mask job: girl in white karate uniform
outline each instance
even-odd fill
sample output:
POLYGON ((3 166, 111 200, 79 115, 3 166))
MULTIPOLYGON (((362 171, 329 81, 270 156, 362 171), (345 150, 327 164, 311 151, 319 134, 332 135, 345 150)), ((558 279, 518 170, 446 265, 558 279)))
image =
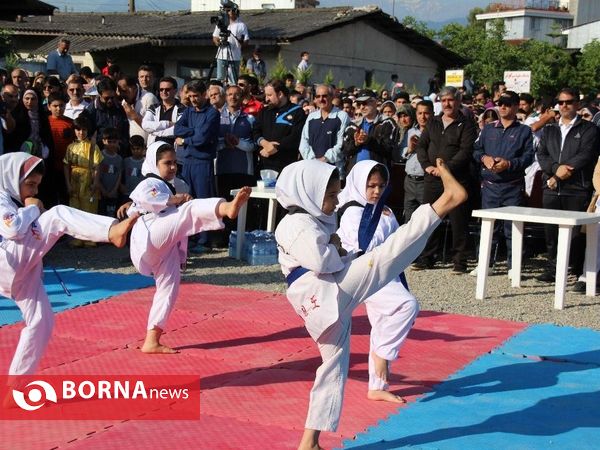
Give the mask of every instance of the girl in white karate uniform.
POLYGON ((317 343, 323 362, 317 370, 315 381, 310 396, 309 408, 304 433, 298 449, 319 449, 318 441, 321 430, 336 431, 339 422, 344 388, 348 372, 351 314, 356 307, 396 278, 422 251, 429 236, 440 222, 440 218, 467 199, 467 195, 464 189, 452 176, 440 159, 436 169, 445 185, 445 191, 435 203, 423 205, 415 211, 410 221, 389 237, 382 245, 355 259, 344 250, 337 235, 335 211, 340 190, 339 174, 334 166, 315 160, 306 160, 291 164, 283 170, 276 184, 278 202, 290 212, 279 224, 275 233, 279 249, 279 262, 288 283, 287 297, 297 314, 301 316, 310 335, 317 343))
POLYGON ((126 221, 119 223, 114 219, 97 215, 60 205, 45 211, 42 202, 36 198, 44 170, 44 165, 41 159, 24 152, 16 152, 0 156, 0 268, 0 294, 13 299, 21 311, 25 322, 16 351, 8 371, 9 375, 27 375, 35 372, 49 341, 54 322, 52 309, 43 285, 43 268, 42 259, 63 234, 68 234, 78 239, 97 242, 110 242, 119 247, 125 246, 127 233, 137 218, 133 216, 126 221))
MULTIPOLYGON (((399 350, 410 330, 419 311, 418 302, 401 281, 398 275, 389 283, 365 300, 367 314, 372 327, 370 338, 369 367, 369 385, 368 398, 375 400, 382 400, 394 402, 405 402, 402 398, 387 391, 390 362, 397 359, 399 350)), ((389 236, 400 227, 392 211, 385 207, 380 217, 374 219, 378 222, 371 239, 367 244, 359 242, 359 230, 366 204, 374 205, 380 200, 388 183, 389 173, 386 167, 372 160, 365 160, 357 163, 348 174, 345 187, 339 195, 339 203, 342 214, 338 232, 343 248, 350 253, 368 252, 384 242, 389 236)))
POLYGON ((187 243, 187 237, 203 231, 221 229, 224 225, 221 219, 226 216, 233 219, 249 197, 251 189, 246 187, 241 190, 231 203, 221 198, 197 199, 193 201, 189 194, 177 194, 173 185, 177 169, 175 152, 172 146, 157 140, 148 147, 142 169, 142 174, 146 177, 129 196, 132 201, 127 211, 128 216, 141 214, 141 218, 131 232, 130 253, 134 265, 141 274, 154 277, 156 284, 156 290, 149 316, 146 338, 141 350, 146 353, 175 353, 175 350, 160 343, 160 338, 177 297, 181 277, 180 268, 185 264, 187 243))

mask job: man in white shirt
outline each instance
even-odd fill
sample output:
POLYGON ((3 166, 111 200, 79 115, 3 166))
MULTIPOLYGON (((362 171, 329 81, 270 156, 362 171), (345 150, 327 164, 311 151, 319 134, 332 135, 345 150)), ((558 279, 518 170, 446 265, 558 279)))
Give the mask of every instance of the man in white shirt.
POLYGON ((73 120, 76 118, 85 110, 89 103, 83 100, 83 96, 84 92, 83 83, 81 78, 72 81, 68 83, 67 88, 67 92, 69 99, 65 106, 65 110, 64 115, 69 118, 73 120))
POLYGON ((138 86, 136 77, 126 76, 119 79, 117 84, 118 88, 118 93, 122 99, 122 105, 129 121, 130 136, 139 135, 143 137, 145 142, 147 142, 148 134, 142 127, 142 121, 146 112, 150 107, 159 103, 158 99, 151 93, 145 91, 138 86))
POLYGON ((309 52, 305 51, 304 50, 301 54, 301 59, 298 65, 298 71, 305 71, 309 69, 309 62, 308 64, 309 58, 309 52))
POLYGON ((238 19, 239 11, 236 4, 229 2, 232 7, 224 7, 223 10, 227 13, 229 20, 227 28, 230 34, 226 37, 222 35, 221 31, 217 24, 213 33, 213 42, 219 48, 216 56, 217 64, 217 79, 218 79, 230 84, 236 84, 239 72, 240 64, 242 57, 242 47, 248 46, 249 40, 249 36, 248 29, 245 23, 238 19))

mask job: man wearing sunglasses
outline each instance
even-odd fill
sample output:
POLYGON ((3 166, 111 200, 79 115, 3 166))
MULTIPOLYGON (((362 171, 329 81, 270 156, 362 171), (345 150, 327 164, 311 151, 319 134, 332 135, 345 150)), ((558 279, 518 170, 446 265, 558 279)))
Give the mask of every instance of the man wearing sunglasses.
MULTIPOLYGON (((593 192, 592 177, 594 168, 599 156, 599 145, 598 128, 590 122, 584 120, 576 114, 579 109, 579 93, 573 88, 563 88, 559 93, 557 102, 560 114, 559 123, 545 125, 537 155, 543 174, 543 208, 576 211, 586 211, 593 192)), ((545 271, 536 278, 540 281, 554 282, 554 266, 553 261, 556 257, 558 234, 558 227, 554 225, 545 225, 546 244, 550 261, 545 271)), ((573 273, 578 276, 582 274, 585 251, 585 237, 581 232, 580 227, 574 227, 571 246, 570 263, 573 273)))
POLYGON ((83 81, 81 78, 77 78, 67 84, 67 92, 69 99, 65 106, 65 110, 64 115, 69 118, 73 120, 79 116, 86 108, 90 104, 83 99, 84 90, 83 85, 83 81))
MULTIPOLYGON (((500 119, 486 125, 474 145, 473 156, 476 162, 480 164, 482 209, 509 206, 521 206, 523 202, 523 196, 525 185, 524 177, 526 168, 533 162, 534 155, 532 131, 529 126, 520 123, 516 118, 520 100, 518 95, 512 91, 506 91, 498 99, 498 111, 500 119)), ((504 236, 506 240, 507 259, 509 270, 511 259, 511 223, 507 221, 496 221, 493 238, 494 242, 498 240, 501 226, 504 225, 504 236)))
MULTIPOLYGON (((181 116, 185 107, 179 101, 176 97, 178 85, 175 79, 167 76, 159 80, 159 90, 160 103, 150 106, 146 111, 142 120, 142 128, 148 133, 148 137, 147 141, 148 145, 158 140, 168 143, 174 146, 175 144, 174 125, 181 116)), ((183 156, 181 153, 182 148, 176 148, 178 164, 183 164, 183 156)))

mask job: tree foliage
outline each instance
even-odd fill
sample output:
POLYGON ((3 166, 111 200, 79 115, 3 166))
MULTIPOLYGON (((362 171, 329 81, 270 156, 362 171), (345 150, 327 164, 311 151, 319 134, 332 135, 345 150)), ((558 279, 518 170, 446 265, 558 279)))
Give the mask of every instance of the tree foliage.
POLYGON ((435 30, 429 28, 427 24, 423 21, 418 21, 415 17, 411 16, 405 16, 402 21, 402 25, 430 38, 430 39, 434 39, 436 34, 435 30))
POLYGON ((547 42, 529 40, 519 44, 508 43, 504 40, 505 32, 503 20, 490 22, 487 27, 483 25, 483 21, 477 21, 474 16, 484 11, 479 8, 471 11, 468 25, 464 26, 457 23, 449 23, 438 32, 438 38, 442 45, 470 61, 463 67, 477 84, 490 86, 494 81, 502 80, 505 70, 530 70, 532 74, 531 94, 538 96, 554 94, 564 86, 579 88, 584 92, 600 88, 600 42, 595 42, 584 47, 581 57, 576 62, 567 51, 560 47, 547 42))

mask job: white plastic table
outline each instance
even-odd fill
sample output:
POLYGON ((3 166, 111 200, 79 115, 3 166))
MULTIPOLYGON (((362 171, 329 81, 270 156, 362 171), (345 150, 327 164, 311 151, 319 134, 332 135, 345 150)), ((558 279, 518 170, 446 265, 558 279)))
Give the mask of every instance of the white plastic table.
POLYGON ((472 215, 482 219, 478 265, 477 271, 476 300, 485 298, 487 279, 487 269, 489 262, 494 224, 495 220, 505 220, 512 221, 512 287, 520 287, 524 222, 559 225, 556 264, 554 309, 563 309, 571 239, 574 226, 586 224, 586 245, 585 262, 586 282, 586 296, 594 296, 596 292, 597 256, 597 228, 600 221, 600 214, 583 212, 509 206, 489 209, 474 210, 472 215))
MULTIPOLYGON (((251 198, 267 199, 269 202, 267 224, 267 231, 273 232, 275 228, 276 210, 277 201, 276 199, 275 188, 260 188, 256 186, 252 188, 251 198)), ((237 221, 237 231, 236 252, 235 256, 237 260, 242 258, 242 251, 245 239, 247 208, 247 204, 246 202, 239 211, 237 221)), ((233 197, 239 192, 239 189, 229 191, 233 197)))

